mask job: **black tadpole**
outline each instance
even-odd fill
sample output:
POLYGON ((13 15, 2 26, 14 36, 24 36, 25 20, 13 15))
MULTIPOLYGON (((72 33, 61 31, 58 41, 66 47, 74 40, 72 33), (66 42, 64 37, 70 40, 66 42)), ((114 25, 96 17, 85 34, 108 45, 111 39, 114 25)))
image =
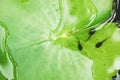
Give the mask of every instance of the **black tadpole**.
POLYGON ((102 46, 103 42, 99 42, 96 44, 96 48, 98 48, 102 46))
POLYGON ((116 80, 117 76, 116 75, 112 77, 112 80, 116 80))
POLYGON ((78 46, 77 46, 79 50, 82 50, 83 48, 78 37, 77 36, 78 42, 78 46))
POLYGON ((112 80, 113 80, 118 77, 116 75, 112 77, 112 80))
POLYGON ((98 48, 102 46, 102 44, 109 38, 106 38, 106 39, 102 41, 97 43, 96 46, 96 48, 98 48))
POLYGON ((78 42, 78 49, 81 50, 82 50, 82 44, 81 46, 80 42, 78 42))
POLYGON ((95 28, 92 28, 89 32, 89 36, 86 41, 88 41, 91 37, 96 31, 95 28))

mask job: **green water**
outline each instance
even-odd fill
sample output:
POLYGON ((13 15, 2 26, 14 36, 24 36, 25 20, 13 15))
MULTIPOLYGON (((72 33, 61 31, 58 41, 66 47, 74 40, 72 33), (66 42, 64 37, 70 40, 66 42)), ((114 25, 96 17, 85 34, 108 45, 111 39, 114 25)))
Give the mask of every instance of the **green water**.
POLYGON ((112 8, 113 0, 106 0, 108 1, 102 0, 99 1, 97 0, 43 0, 45 1, 39 0, 1 0, 0 3, 0 79, 3 80, 9 79, 8 80, 14 79, 12 80, 111 80, 114 75, 117 74, 117 70, 119 69, 120 64, 115 64, 118 60, 115 59, 119 58, 120 39, 119 37, 120 33, 120 30, 117 25, 117 23, 107 22, 107 20, 112 14, 113 10, 112 8), (95 32, 91 35, 89 34, 91 29, 95 29, 95 32), (105 3, 107 5, 100 6, 105 3), (97 44, 101 42, 101 45, 97 44))

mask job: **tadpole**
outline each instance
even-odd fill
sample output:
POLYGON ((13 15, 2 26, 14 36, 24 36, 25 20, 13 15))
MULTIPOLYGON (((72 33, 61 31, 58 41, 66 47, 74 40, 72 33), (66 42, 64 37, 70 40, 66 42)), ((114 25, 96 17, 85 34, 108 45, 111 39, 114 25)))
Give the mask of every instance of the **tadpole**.
POLYGON ((91 30, 90 28, 89 35, 89 36, 86 41, 88 41, 91 37, 96 31, 95 27, 94 29, 93 27, 91 30))
POLYGON ((108 38, 104 39, 103 41, 99 42, 96 44, 96 48, 98 48, 102 46, 102 45, 108 38))

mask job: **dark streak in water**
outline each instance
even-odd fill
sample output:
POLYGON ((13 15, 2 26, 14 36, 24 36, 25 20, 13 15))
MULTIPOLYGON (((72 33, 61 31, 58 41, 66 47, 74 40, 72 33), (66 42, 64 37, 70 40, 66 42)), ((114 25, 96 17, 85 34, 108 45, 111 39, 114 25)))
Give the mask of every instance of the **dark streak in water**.
POLYGON ((120 70, 118 70, 118 75, 120 75, 120 70))
POLYGON ((112 77, 112 80, 120 80, 120 71, 119 69, 116 75, 112 77))
POLYGON ((119 28, 120 28, 120 22, 117 22, 116 26, 119 28))
POLYGON ((119 6, 120 2, 120 0, 114 0, 113 9, 115 10, 116 14, 115 18, 114 18, 113 22, 120 22, 120 4, 119 6), (118 3, 118 2, 119 2, 119 3, 118 3))

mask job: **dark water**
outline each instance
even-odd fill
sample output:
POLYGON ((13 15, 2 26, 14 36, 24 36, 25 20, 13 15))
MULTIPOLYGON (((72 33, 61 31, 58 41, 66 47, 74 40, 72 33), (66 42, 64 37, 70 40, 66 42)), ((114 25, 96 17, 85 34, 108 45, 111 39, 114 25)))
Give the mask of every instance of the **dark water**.
POLYGON ((116 15, 113 21, 113 22, 117 22, 120 23, 120 7, 119 3, 120 5, 120 0, 115 0, 114 7, 113 8, 115 9, 116 13, 116 15))

